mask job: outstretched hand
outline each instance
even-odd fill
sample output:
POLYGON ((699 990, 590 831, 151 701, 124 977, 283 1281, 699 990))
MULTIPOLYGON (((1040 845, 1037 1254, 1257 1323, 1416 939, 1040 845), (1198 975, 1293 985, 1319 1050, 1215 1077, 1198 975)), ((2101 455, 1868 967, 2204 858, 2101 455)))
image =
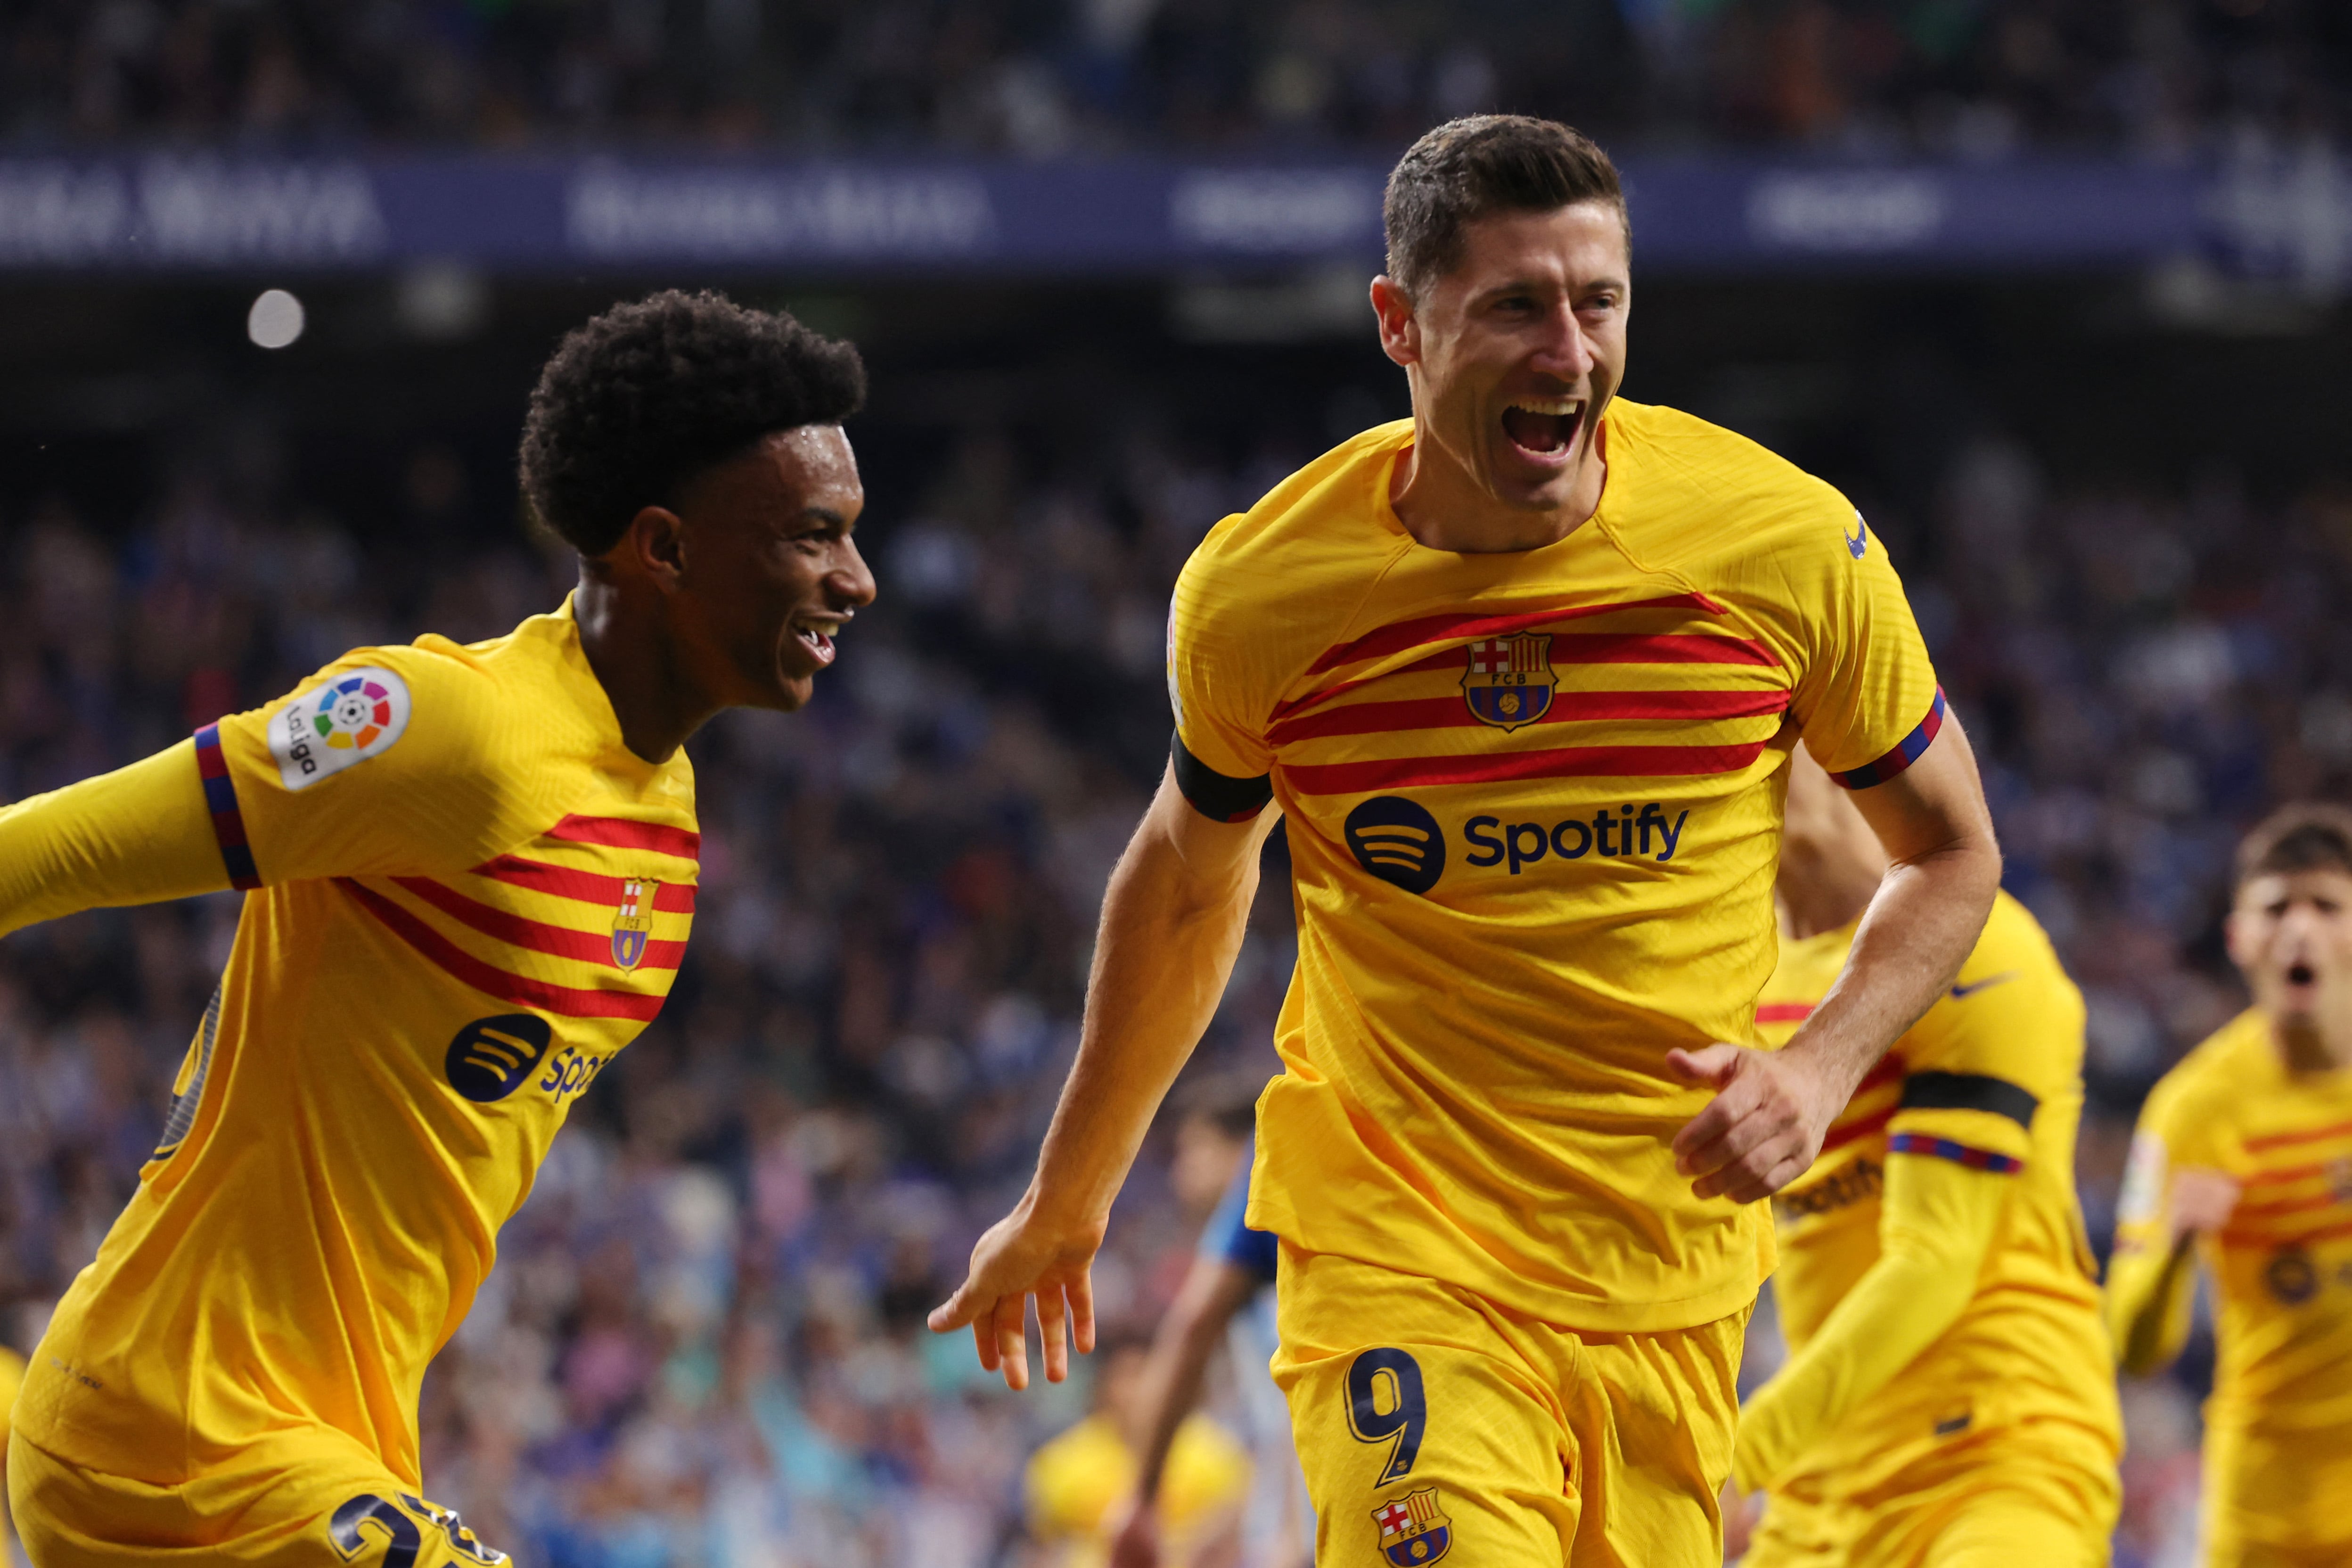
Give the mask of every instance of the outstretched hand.
POLYGON ((1828 1128, 1846 1101, 1847 1089, 1826 1083, 1807 1055, 1794 1051, 1769 1052, 1719 1043, 1696 1051, 1672 1050, 1665 1058, 1669 1069, 1685 1081, 1715 1089, 1715 1100, 1676 1134, 1672 1145, 1679 1173, 1693 1179, 1692 1191, 1702 1199, 1722 1194, 1744 1205, 1768 1197, 1801 1175, 1818 1154, 1828 1128))
POLYGON ((973 1248, 966 1281, 927 1319, 931 1331, 945 1333, 968 1325, 971 1329, 981 1363, 989 1373, 1001 1373, 1009 1389, 1024 1390, 1030 1379, 1024 1331, 1029 1300, 1035 1299, 1047 1382, 1059 1383, 1066 1379, 1071 1340, 1081 1353, 1091 1352, 1097 1341, 1089 1268, 1104 1232, 1100 1224, 1076 1234, 1058 1234, 1038 1220, 1026 1202, 984 1234, 973 1248))

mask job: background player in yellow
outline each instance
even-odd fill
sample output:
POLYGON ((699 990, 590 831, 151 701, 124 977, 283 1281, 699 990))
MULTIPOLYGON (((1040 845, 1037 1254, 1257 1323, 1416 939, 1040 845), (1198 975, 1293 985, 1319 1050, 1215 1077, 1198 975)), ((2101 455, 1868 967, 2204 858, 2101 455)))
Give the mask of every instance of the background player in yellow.
POLYGON ((427 1363, 460 1322, 570 1101, 658 1009, 678 964, 693 905, 698 841, 686 737, 724 706, 798 708, 872 582, 849 536, 863 496, 841 424, 863 398, 856 351, 716 297, 667 294, 611 310, 567 338, 541 374, 524 434, 521 476, 534 511, 581 553, 580 586, 559 610, 469 648, 436 637, 347 654, 286 701, 222 721, 153 759, 0 811, 0 931, 72 910, 236 888, 249 889, 228 967, 181 1070, 163 1140, 92 1265, 71 1285, 35 1353, 9 1441, 8 1488, 35 1568, 194 1563, 423 1565, 506 1561, 419 1493, 416 1397, 427 1363))
MULTIPOLYGON (((1139 1427, 1149 1352, 1138 1340, 1108 1348, 1096 1373, 1094 1408, 1089 1416, 1041 1447, 1027 1464, 1024 1479, 1024 1509, 1032 1542, 1040 1549, 1034 1568, 1105 1568, 1112 1560, 1113 1536, 1121 1520, 1120 1506, 1136 1488, 1140 1460, 1132 1439, 1139 1427)), ((1160 1455, 1154 1489, 1160 1526, 1158 1562, 1169 1568, 1234 1563, 1239 1555, 1241 1516, 1250 1490, 1252 1460, 1241 1443, 1212 1417, 1195 1410, 1183 1417, 1160 1455)))
POLYGON ((1276 1032, 1286 1070, 1263 1097, 1248 1224, 1280 1237, 1277 1357, 1326 1563, 1580 1564, 1679 1568, 1718 1561, 1717 1490, 1729 1469, 1739 1333, 1773 1253, 1759 1199, 1802 1173, 1862 1073, 1950 982, 1990 906, 1999 861, 1969 754, 1945 707, 1885 552, 1838 492, 1740 437, 1675 411, 1620 400, 1632 289, 1627 219, 1613 167, 1566 126, 1492 115, 1440 126, 1405 153, 1387 190, 1388 272, 1371 286, 1383 350, 1408 373, 1414 416, 1345 442, 1210 532, 1179 580, 1170 626, 1172 764, 1108 888, 1079 1053, 1028 1194, 974 1249, 970 1277, 931 1324, 972 1328, 983 1363, 1025 1383, 1024 1299, 1036 1298, 1049 1378, 1092 1332, 1087 1268, 1151 1111, 1200 1035, 1225 983, 1272 821, 1287 819, 1301 957, 1276 1032), (1773 963, 1771 890, 1787 755, 1801 741, 1853 791, 1895 862, 1856 936, 1846 974, 1785 1050, 1754 1050, 1753 1002, 1773 963))
MULTIPOLYGON (((2074 1140, 2083 1100, 2084 1003, 2032 914, 2004 892, 1955 983, 1895 1044, 1832 1125, 1812 1169, 1773 1199, 1782 1258, 1773 1284, 1792 1356, 1743 1408, 1735 1451, 1735 1488, 1771 1493, 1747 1568, 2093 1568, 2105 1563, 2117 1509, 2120 1424, 2095 1278, 2074 1186, 2074 1140)), ((1867 824, 1809 757, 1793 759, 1778 889, 1784 923, 1780 961, 1759 1004, 1759 1026, 1769 1041, 1790 1038, 1834 983, 1886 862, 1867 824)))
POLYGON ((2252 995, 2253 1006, 2204 1042, 2156 1086, 2142 1112, 2121 1203, 2107 1293, 2108 1316, 2126 1372, 2150 1374, 2177 1356, 2187 1336, 2196 1272, 2201 1264, 2218 1287, 2218 1368, 2205 1415, 2203 1528, 2205 1568, 2312 1568, 2352 1563, 2352 814, 2329 805, 2286 806, 2255 829, 2240 848, 2227 945, 2252 995))

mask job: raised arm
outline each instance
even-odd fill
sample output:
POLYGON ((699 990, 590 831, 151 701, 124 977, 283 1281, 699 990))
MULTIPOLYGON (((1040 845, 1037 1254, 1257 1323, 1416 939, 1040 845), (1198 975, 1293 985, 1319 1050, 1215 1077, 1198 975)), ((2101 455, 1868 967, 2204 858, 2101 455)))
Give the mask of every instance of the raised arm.
POLYGON ((1890 780, 1852 794, 1890 858, 1889 868, 1859 926, 1845 970, 1787 1047, 1774 1053, 1726 1044, 1668 1054, 1668 1066, 1685 1078, 1716 1088, 1717 1097, 1674 1140, 1678 1166, 1700 1196, 1727 1195, 1738 1203, 1754 1202, 1779 1190, 1811 1167, 1828 1129, 1864 1073, 1951 983, 1982 930, 2000 884, 2000 858, 1971 750, 1956 719, 1947 719, 1927 751, 1890 780))
POLYGON ((1155 1111, 1208 1024, 1230 975, 1257 880, 1260 848, 1279 814, 1268 810, 1241 824, 1213 820, 1186 802, 1171 769, 1109 880, 1097 941, 1077 1057, 1064 1088, 1031 1184, 1013 1212, 989 1230, 974 1247, 967 1280, 929 1319, 934 1332, 971 1327, 982 1363, 1018 1390, 1029 1381, 1023 1327, 1028 1297, 1036 1299, 1049 1382, 1067 1375, 1066 1326, 1082 1352, 1092 1349, 1094 1331, 1089 1267, 1107 1228, 1108 1212, 1155 1111))
POLYGON ((2174 1096, 2160 1085, 2144 1110, 2119 1205, 2118 1220, 2105 1295, 2105 1313, 2122 1370, 2136 1376, 2153 1375, 2179 1355, 2190 1331, 2197 1262, 2196 1239, 2226 1226, 2242 1193, 2238 1183, 2220 1169, 2176 1163, 2174 1145, 2180 1111, 2174 1096))
POLYGON ((0 809, 0 934, 87 909, 140 904, 226 889, 232 883, 207 805, 195 742, 189 740, 135 763, 0 809))

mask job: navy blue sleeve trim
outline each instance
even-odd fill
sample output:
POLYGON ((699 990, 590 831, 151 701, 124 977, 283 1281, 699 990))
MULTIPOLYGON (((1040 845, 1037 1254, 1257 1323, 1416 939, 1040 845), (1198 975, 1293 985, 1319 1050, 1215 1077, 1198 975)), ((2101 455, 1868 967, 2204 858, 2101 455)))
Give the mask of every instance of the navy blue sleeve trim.
POLYGON ((1233 778, 1216 772, 1196 759, 1184 745, 1180 735, 1171 736, 1171 757, 1176 782, 1187 801, 1203 816, 1221 822, 1238 823, 1255 818, 1271 800, 1273 792, 1270 773, 1250 778, 1233 778))
POLYGON ((1911 1073, 1906 1079, 1899 1104, 1901 1110, 1976 1110, 2005 1116, 2029 1130, 2039 1100, 2021 1087, 1989 1075, 1937 1071, 1911 1073))

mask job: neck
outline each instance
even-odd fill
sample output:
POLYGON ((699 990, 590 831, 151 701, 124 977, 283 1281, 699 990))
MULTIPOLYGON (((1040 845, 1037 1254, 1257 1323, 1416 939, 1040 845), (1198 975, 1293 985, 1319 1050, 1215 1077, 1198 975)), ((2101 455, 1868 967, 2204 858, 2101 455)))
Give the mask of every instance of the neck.
POLYGON ((583 559, 573 603, 582 645, 592 669, 612 704, 628 751, 648 763, 666 763, 719 706, 694 689, 671 656, 672 643, 663 631, 659 595, 644 584, 623 582, 601 562, 583 559))
POLYGON ((2271 1027, 2273 1044, 2290 1072, 2327 1072, 2352 1067, 2352 1018, 2305 1016, 2293 1018, 2273 1018, 2271 1027))
POLYGON ((1602 444, 1604 426, 1597 426, 1588 438, 1566 500, 1549 509, 1517 508, 1501 503, 1444 448, 1417 409, 1413 445, 1400 456, 1391 476, 1391 505, 1406 531, 1424 547, 1460 553, 1513 552, 1539 549, 1566 538, 1595 515, 1605 486, 1606 465, 1602 444))

